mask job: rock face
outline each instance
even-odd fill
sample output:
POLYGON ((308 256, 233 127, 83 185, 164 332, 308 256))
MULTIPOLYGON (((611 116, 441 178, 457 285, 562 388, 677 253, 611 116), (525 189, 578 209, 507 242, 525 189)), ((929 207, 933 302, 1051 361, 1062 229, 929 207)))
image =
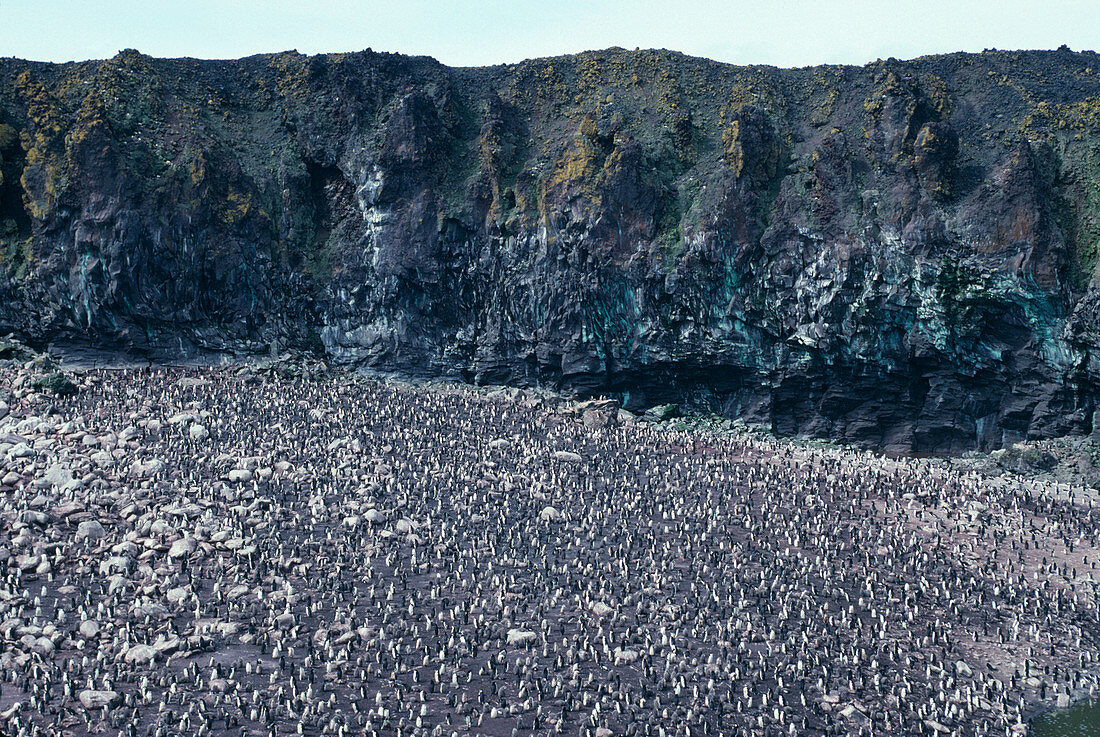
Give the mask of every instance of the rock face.
POLYGON ((93 344, 162 357, 297 346, 349 365, 484 383, 547 384, 579 394, 613 396, 631 411, 672 402, 700 406, 785 432, 834 437, 897 451, 945 451, 1092 430, 1100 369, 1100 282, 1094 282, 1100 202, 1092 184, 1100 170, 1100 57, 1071 51, 965 54, 797 70, 729 66, 668 52, 610 50, 489 68, 452 70, 429 59, 368 52, 311 57, 288 53, 232 61, 158 60, 127 50, 110 60, 58 65, 0 59, 0 334, 11 331, 32 344, 93 344))

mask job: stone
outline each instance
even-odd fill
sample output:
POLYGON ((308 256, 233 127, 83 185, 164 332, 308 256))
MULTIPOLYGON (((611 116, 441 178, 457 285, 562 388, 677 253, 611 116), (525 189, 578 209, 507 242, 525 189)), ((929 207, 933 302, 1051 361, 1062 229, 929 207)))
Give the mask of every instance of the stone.
POLYGON ((71 470, 59 464, 55 464, 48 469, 42 478, 52 487, 58 488, 63 487, 70 483, 74 480, 71 470))
POLYGON ((32 457, 35 455, 35 451, 26 443, 20 443, 7 452, 9 456, 14 459, 32 457))
POLYGON ((227 693, 232 691, 236 686, 236 682, 232 680, 224 678, 215 678, 210 681, 209 686, 210 690, 215 693, 227 693))
POLYGON ((506 636, 506 640, 509 645, 516 645, 523 646, 534 642, 537 638, 537 634, 533 631, 520 629, 516 628, 508 629, 506 636))
POLYGON ((580 403, 576 407, 576 411, 580 413, 584 426, 589 429, 600 429, 619 424, 619 405, 617 401, 609 399, 595 399, 580 403))
POLYGON ((100 632, 100 625, 95 620, 83 620, 78 627, 78 631, 81 636, 87 639, 96 638, 100 632))
POLYGON ((582 416, 582 421, 585 427, 592 429, 601 429, 618 422, 617 409, 614 414, 607 411, 596 409, 589 409, 584 412, 582 416))
POLYGON ((226 596, 227 600, 234 601, 246 597, 251 593, 252 589, 248 585, 240 584, 233 587, 227 591, 226 596))
POLYGON ((614 651, 614 657, 616 665, 628 665, 632 664, 638 660, 640 656, 638 651, 634 649, 623 649, 616 647, 614 651))
POLYGON ((79 515, 87 510, 86 504, 79 500, 74 500, 52 508, 51 513, 55 519, 66 519, 75 515, 79 515))
POLYGON ((539 514, 539 519, 545 522, 561 520, 562 516, 561 512, 553 506, 545 506, 539 514))
POLYGON ((175 529, 166 519, 157 519, 152 521, 149 527, 149 534, 157 536, 175 535, 175 529))
POLYGON ((680 416, 680 408, 678 404, 665 404, 649 408, 645 413, 645 419, 652 421, 666 421, 680 416))
POLYGON ((15 559, 16 565, 20 571, 27 572, 35 570, 41 562, 45 560, 44 556, 37 554, 24 554, 22 555, 17 555, 15 559))
POLYGON ((193 442, 202 442, 209 438, 209 432, 203 425, 196 423, 190 426, 188 430, 189 436, 193 442))
POLYGON ((151 459, 144 462, 135 461, 131 468, 131 473, 136 476, 143 478, 151 477, 162 472, 166 467, 165 462, 159 459, 151 459))
POLYGON ((108 576, 115 573, 119 573, 124 574, 129 572, 133 565, 133 561, 129 556, 119 555, 109 557, 107 560, 100 563, 99 571, 101 575, 108 576))
POLYGON ((599 601, 592 604, 590 608, 593 614, 599 617, 603 617, 613 613, 615 611, 612 607, 601 601, 599 601))
POLYGON ((235 469, 228 472, 228 481, 235 483, 246 483, 252 481, 253 477, 253 472, 246 469, 235 469))
POLYGON ((49 524, 50 518, 46 513, 38 510, 28 509, 23 512, 20 516, 20 519, 26 524, 42 526, 49 524))
POLYGON ((51 657, 56 648, 53 642, 49 637, 41 636, 33 639, 29 646, 32 651, 45 658, 51 657))
POLYGON ((119 697, 118 693, 112 690, 83 690, 78 694, 78 699, 85 709, 92 711, 112 706, 118 701, 119 697))
POLYGON ((172 543, 168 551, 168 558, 181 558, 186 557, 195 552, 198 547, 198 542, 193 538, 189 536, 178 539, 172 543))
POLYGON ((81 540, 86 539, 97 540, 105 536, 106 532, 101 523, 96 520, 86 520, 79 523, 76 533, 76 539, 81 540))
POLYGON ((178 604, 191 598, 191 593, 189 589, 185 587, 175 587, 168 590, 165 595, 167 601, 170 603, 178 604))
POLYGON ((123 658, 126 663, 137 665, 147 665, 152 663, 157 659, 158 654, 155 648, 149 645, 140 644, 131 647, 125 651, 123 658))
POLYGON ((554 458, 559 461, 571 463, 579 463, 583 460, 581 456, 575 452, 558 450, 553 453, 554 458))
POLYGON ((166 619, 171 615, 168 609, 161 604, 146 600, 134 605, 131 610, 135 617, 142 619, 147 617, 154 621, 160 621, 166 619))
MULTIPOLYGON (((1047 183, 1041 144, 974 123, 956 111, 996 109, 1021 122, 1039 105, 1073 105, 1098 97, 1093 78, 1080 79, 1054 51, 1021 59, 1021 75, 1051 80, 1022 100, 1003 101, 996 55, 974 60, 978 74, 955 81, 959 59, 947 57, 853 70, 831 88, 838 105, 809 103, 808 88, 718 114, 657 119, 620 104, 589 132, 599 160, 572 148, 575 126, 539 122, 547 104, 571 119, 581 114, 570 85, 483 111, 481 98, 487 88, 519 88, 529 82, 520 66, 459 75, 449 98, 469 101, 472 131, 482 125, 511 152, 545 152, 526 175, 539 183, 510 215, 509 248, 497 247, 503 217, 463 219, 463 234, 429 231, 427 210, 481 212, 488 184, 457 188, 439 173, 464 171, 469 147, 441 145, 454 123, 438 106, 435 80, 410 81, 390 66, 378 71, 378 89, 402 89, 389 115, 366 115, 363 98, 346 95, 341 77, 319 74, 310 92, 336 107, 310 124, 311 158, 331 163, 345 156, 344 147, 388 141, 367 169, 326 186, 313 174, 286 180, 278 214, 254 204, 270 199, 269 183, 286 178, 280 158, 264 155, 298 145, 299 127, 256 128, 236 119, 208 132, 210 150, 226 151, 231 171, 259 162, 232 193, 256 207, 231 228, 192 228, 194 253, 218 254, 218 278, 208 278, 206 264, 122 235, 185 221, 195 203, 174 189, 152 201, 116 184, 113 160, 64 154, 68 200, 34 218, 35 280, 15 280, 0 307, 3 326, 31 325, 44 343, 65 337, 114 345, 137 341, 155 355, 192 348, 240 355, 287 347, 290 336, 314 336, 328 361, 413 372, 561 386, 586 395, 614 388, 631 407, 694 397, 788 433, 837 435, 858 443, 900 446, 979 444, 1015 431, 1033 438, 1069 429, 1088 433, 1098 390, 1095 363, 1083 369, 1080 388, 1061 378, 1081 354, 1095 354, 1100 291, 1069 280, 1087 265, 1072 244, 1085 241, 1092 206, 1072 188, 1089 179, 1075 151, 1065 153, 1065 176, 1047 183), (257 267, 254 248, 291 243, 350 219, 337 233, 339 244, 376 243, 347 268, 324 273, 297 290, 274 288, 299 278, 297 261, 278 258, 257 267), (48 236, 74 232, 105 239, 112 261, 93 290, 73 274, 71 239, 48 236), (689 229, 683 233, 666 200, 667 154, 691 164, 694 185, 689 229), (1038 319, 1019 311, 1035 289, 1067 298, 1038 319), (945 354, 956 309, 964 309, 975 332, 945 354), (955 100, 946 109, 921 79, 935 65, 955 100), (974 390, 981 417, 954 409, 965 390, 974 390), (32 320, 31 315, 66 314, 75 307, 95 320, 32 320), (850 120, 847 102, 866 100, 867 125, 850 120), (874 208, 864 201, 863 172, 875 171, 874 208), (967 296, 1003 275, 1004 283, 974 304, 967 296), (1072 202, 1076 226, 1047 216, 1072 202), (820 187, 800 187, 810 165, 820 169, 820 187), (134 324, 156 314, 158 328, 139 337, 134 324), (969 381, 978 365, 993 372, 978 390, 969 381), (938 379, 928 397, 924 367, 933 362, 938 379), (1003 240, 1021 222, 1029 223, 1027 237, 1003 240), (967 253, 965 270, 939 253, 967 253), (815 243, 815 264, 803 263, 807 238, 815 243), (1025 397, 995 388, 1028 384, 1025 397), (968 173, 951 190, 962 156, 968 173), (554 241, 537 252, 514 244, 554 241)), ((764 88, 784 75, 784 87, 803 85, 798 74, 732 68, 683 58, 662 83, 678 90, 680 111, 707 108, 716 89, 764 88)), ((190 67, 179 88, 194 98, 210 74, 241 77, 257 60, 190 67)), ((313 374, 316 362, 278 354, 246 373, 313 374)), ((143 145, 165 146, 171 105, 150 108, 143 145)), ((242 90, 258 116, 280 116, 280 97, 242 90)), ((600 63, 585 84, 593 89, 617 87, 616 66, 600 63)), ((42 94, 59 99, 80 80, 45 75, 42 94)), ((104 131, 103 147, 121 151, 131 130, 104 131)), ((202 378, 188 376, 175 389, 189 397, 202 378)), ((16 96, 10 115, 22 121, 28 100, 16 96)), ((215 118, 238 101, 223 98, 212 104, 215 118)), ((654 95, 653 80, 637 78, 640 96, 654 95)), ((488 396, 522 402, 515 391, 495 389, 488 396)), ((1091 129, 1070 147, 1091 150, 1091 129)), ((26 370, 20 385, 42 372, 26 370)))
POLYGON ((178 637, 173 636, 167 637, 161 634, 152 646, 158 657, 171 654, 179 650, 182 644, 182 640, 178 637))

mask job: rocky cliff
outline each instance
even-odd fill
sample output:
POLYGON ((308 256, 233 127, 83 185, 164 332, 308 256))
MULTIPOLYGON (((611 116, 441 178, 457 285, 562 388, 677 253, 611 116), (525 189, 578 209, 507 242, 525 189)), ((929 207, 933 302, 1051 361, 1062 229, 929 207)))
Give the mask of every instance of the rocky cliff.
POLYGON ((489 68, 448 68, 430 59, 367 52, 310 57, 291 52, 232 61, 162 60, 126 50, 111 60, 56 65, 0 59, 0 328, 38 345, 79 341, 162 357, 210 351, 267 352, 271 346, 307 348, 347 364, 479 382, 552 385, 576 393, 618 395, 629 407, 683 400, 785 432, 834 437, 897 451, 945 451, 1092 430, 1100 385, 1100 281, 1094 278, 1100 235, 1100 58, 1093 53, 997 51, 802 69, 731 66, 670 52, 610 50, 489 68))

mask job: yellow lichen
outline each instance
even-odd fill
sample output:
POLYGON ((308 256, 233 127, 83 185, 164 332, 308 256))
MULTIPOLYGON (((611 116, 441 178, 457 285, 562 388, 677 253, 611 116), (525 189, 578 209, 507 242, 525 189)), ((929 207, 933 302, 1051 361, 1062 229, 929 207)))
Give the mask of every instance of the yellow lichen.
POLYGON ((740 176, 744 166, 744 154, 740 131, 740 121, 734 120, 723 132, 722 138, 723 144, 723 151, 726 163, 733 171, 735 176, 740 176))
POLYGON ((242 193, 231 190, 226 195, 227 207, 221 212, 222 220, 228 225, 234 225, 242 221, 249 213, 252 207, 252 198, 251 193, 242 193))
POLYGON ((21 143, 25 152, 26 162, 21 179, 30 213, 34 218, 43 219, 53 210, 64 173, 63 145, 64 123, 59 103, 41 82, 33 78, 29 71, 24 71, 16 78, 15 89, 26 106, 29 126, 21 132, 21 143), (35 186, 31 178, 37 179, 36 172, 44 172, 42 190, 35 186))

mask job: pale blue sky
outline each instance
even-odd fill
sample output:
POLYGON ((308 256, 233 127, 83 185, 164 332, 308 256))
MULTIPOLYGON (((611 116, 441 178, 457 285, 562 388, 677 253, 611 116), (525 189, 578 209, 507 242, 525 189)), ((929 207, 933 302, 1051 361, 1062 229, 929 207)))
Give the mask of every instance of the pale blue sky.
POLYGON ((732 63, 801 66, 824 63, 860 64, 891 56, 902 58, 959 50, 1053 48, 1065 43, 1075 50, 1100 47, 1100 0, 924 0, 904 3, 891 0, 727 0, 723 2, 577 1, 472 0, 383 2, 256 0, 225 2, 203 0, 0 0, 0 56, 59 61, 109 57, 128 46, 154 56, 224 58, 294 49, 307 54, 365 49, 430 55, 449 65, 486 65, 612 46, 673 49, 732 63))

